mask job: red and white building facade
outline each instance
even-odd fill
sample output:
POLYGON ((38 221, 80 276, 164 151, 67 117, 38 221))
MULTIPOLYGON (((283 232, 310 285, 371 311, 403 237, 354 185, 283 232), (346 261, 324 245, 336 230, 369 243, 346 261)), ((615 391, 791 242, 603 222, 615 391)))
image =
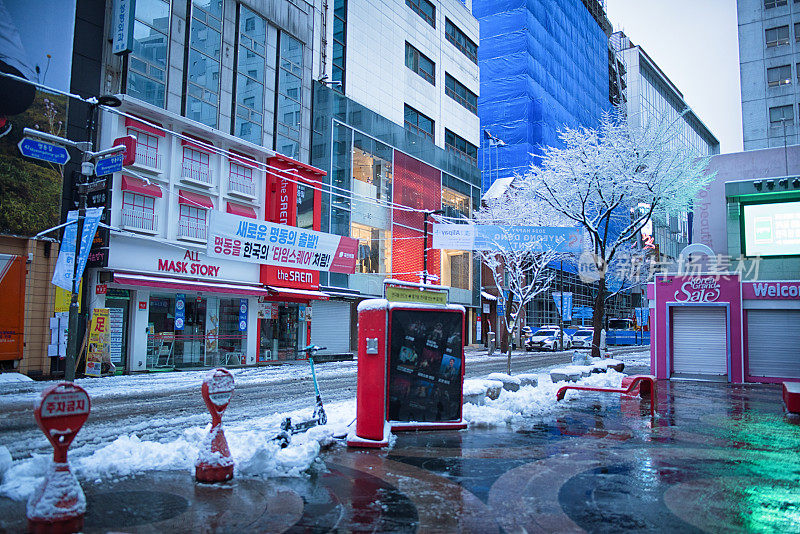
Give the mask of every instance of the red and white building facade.
POLYGON ((206 255, 209 213, 213 210, 314 230, 320 230, 320 192, 318 186, 326 176, 323 171, 164 110, 154 110, 139 101, 124 97, 121 115, 103 112, 100 145, 111 146, 120 136, 135 135, 138 141, 136 163, 113 175, 106 192, 111 230, 96 240, 87 277, 90 309, 109 308, 111 321, 111 358, 120 371, 133 372, 227 365, 250 365, 305 357, 297 352, 311 340, 312 303, 329 298, 319 290, 319 272, 211 258, 206 255))

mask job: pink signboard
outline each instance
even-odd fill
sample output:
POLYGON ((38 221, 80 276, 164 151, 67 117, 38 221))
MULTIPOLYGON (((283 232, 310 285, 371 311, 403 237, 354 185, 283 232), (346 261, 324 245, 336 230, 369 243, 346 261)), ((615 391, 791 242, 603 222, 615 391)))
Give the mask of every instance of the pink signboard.
POLYGON ((757 282, 742 282, 742 298, 746 300, 758 299, 759 300, 800 300, 800 281, 761 281, 757 282))

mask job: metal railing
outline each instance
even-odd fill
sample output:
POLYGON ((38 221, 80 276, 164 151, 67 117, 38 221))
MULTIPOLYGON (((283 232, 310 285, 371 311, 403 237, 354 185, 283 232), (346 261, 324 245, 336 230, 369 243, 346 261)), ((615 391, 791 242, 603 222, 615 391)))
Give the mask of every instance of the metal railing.
POLYGON ((136 153, 136 163, 138 164, 157 169, 162 169, 162 159, 160 154, 151 151, 137 150, 136 153))
POLYGON ((199 222, 194 220, 180 219, 178 226, 178 237, 202 240, 207 240, 207 227, 205 222, 199 222))
POLYGON ((229 180, 229 187, 231 192, 236 192, 255 197, 256 195, 255 185, 254 180, 231 174, 229 180))
POLYGON ((207 184, 211 184, 213 179, 212 170, 207 166, 188 163, 184 162, 182 165, 182 177, 207 184))
POLYGON ((158 228, 157 220, 157 216, 154 212, 142 210, 138 210, 127 208, 123 208, 121 211, 121 225, 130 228, 145 230, 153 232, 156 232, 158 228))

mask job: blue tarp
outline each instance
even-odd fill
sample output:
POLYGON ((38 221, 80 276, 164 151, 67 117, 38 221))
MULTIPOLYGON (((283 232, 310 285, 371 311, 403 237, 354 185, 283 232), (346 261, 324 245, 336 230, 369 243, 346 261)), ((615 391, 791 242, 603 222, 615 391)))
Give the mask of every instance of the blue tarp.
POLYGON ((473 0, 473 13, 480 22, 481 39, 478 54, 481 80, 478 110, 482 129, 506 144, 500 146, 484 137, 480 153, 483 176, 482 184, 484 193, 495 179, 524 173, 541 152, 541 146, 559 146, 558 130, 566 126, 595 126, 603 111, 609 109, 607 40, 605 34, 580 0, 473 0))

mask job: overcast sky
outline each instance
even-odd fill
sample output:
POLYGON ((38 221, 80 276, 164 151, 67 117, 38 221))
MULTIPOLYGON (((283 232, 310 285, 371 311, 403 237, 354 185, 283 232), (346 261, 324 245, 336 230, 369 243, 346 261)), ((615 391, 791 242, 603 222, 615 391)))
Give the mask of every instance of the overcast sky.
POLYGON ((607 13, 615 29, 624 31, 636 45, 641 46, 683 94, 686 102, 719 140, 722 153, 742 151, 742 136, 736 0, 606 0, 607 13))

